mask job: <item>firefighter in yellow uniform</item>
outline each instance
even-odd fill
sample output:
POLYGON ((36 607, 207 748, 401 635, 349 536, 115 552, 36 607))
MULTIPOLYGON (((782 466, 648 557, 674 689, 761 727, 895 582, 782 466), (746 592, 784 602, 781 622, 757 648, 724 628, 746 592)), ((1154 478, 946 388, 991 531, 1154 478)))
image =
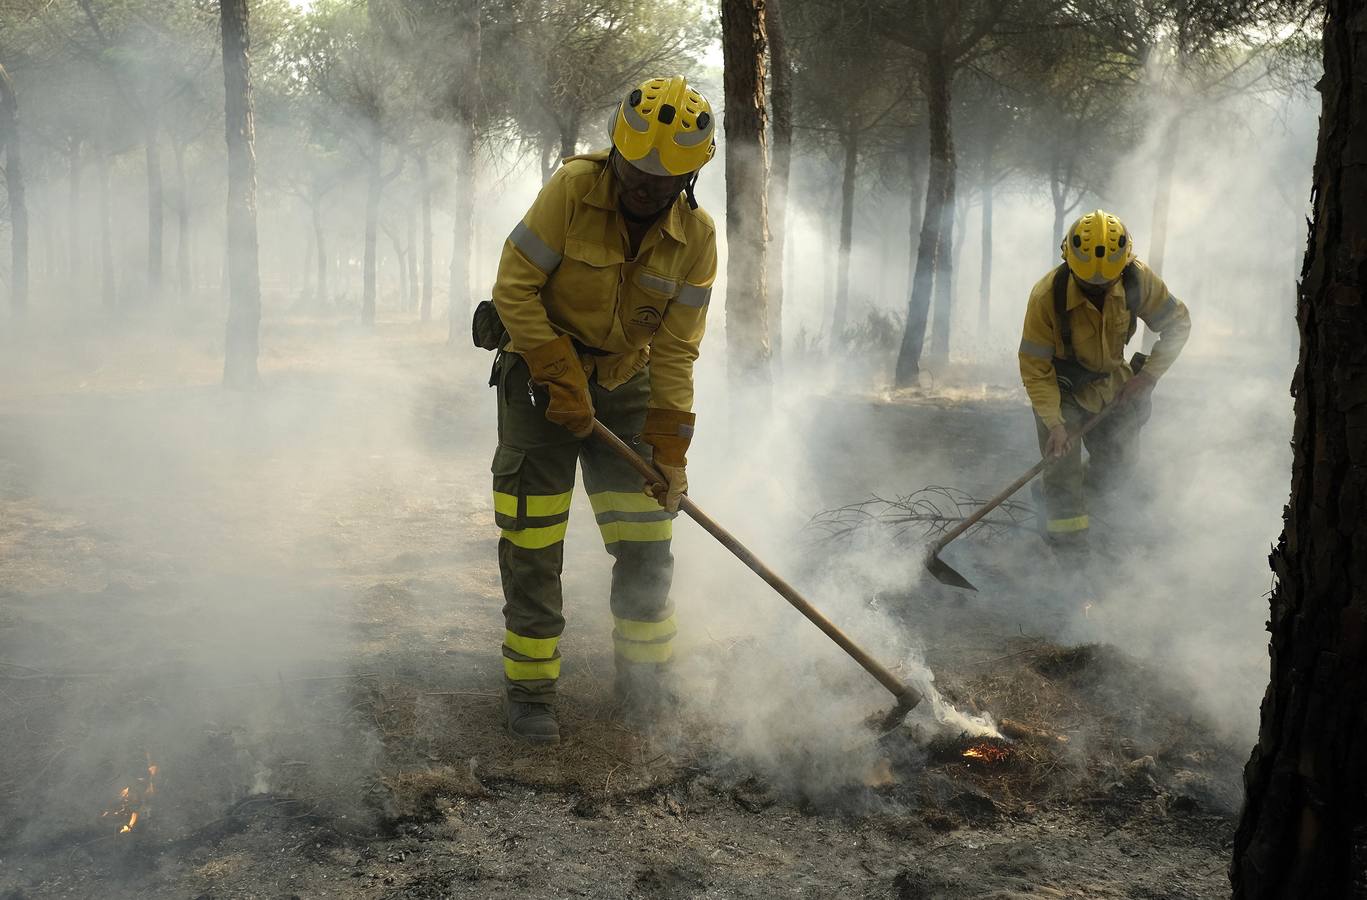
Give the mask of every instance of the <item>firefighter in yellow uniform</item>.
POLYGON ((509 338, 495 361, 499 440, 492 467, 506 631, 503 646, 507 726, 511 735, 537 744, 560 740, 553 702, 561 665, 563 547, 577 462, 607 551, 614 558, 611 593, 618 696, 638 711, 658 699, 676 628, 670 596, 672 520, 687 486, 685 453, 693 432, 693 366, 699 352, 717 261, 714 221, 696 205, 693 191, 698 172, 715 154, 715 118, 706 99, 679 77, 646 80, 614 109, 610 150, 568 158, 550 179, 504 245, 492 296, 509 338), (589 436, 594 416, 653 462, 669 483, 643 486, 640 475, 589 436))
POLYGON ((1035 414, 1040 451, 1046 457, 1060 459, 1042 477, 1047 536, 1057 551, 1085 555, 1089 528, 1088 491, 1104 495, 1130 475, 1137 455, 1139 432, 1151 412, 1150 393, 1184 348, 1190 332, 1190 313, 1157 275, 1136 258, 1130 233, 1116 216, 1099 209, 1079 217, 1062 241, 1063 264, 1040 280, 1031 290, 1019 350, 1020 373, 1035 414), (1147 357, 1139 353, 1126 362, 1123 349, 1141 320, 1160 336, 1147 357), (1080 442, 1068 438, 1090 418, 1112 404, 1119 405, 1080 442), (1090 458, 1084 468, 1081 443, 1085 443, 1090 458))

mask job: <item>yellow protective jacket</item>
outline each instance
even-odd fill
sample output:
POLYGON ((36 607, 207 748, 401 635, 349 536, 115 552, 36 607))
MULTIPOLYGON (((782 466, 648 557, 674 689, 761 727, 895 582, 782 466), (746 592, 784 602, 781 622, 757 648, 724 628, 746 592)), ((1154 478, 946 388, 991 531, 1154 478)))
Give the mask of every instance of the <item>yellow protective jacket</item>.
MULTIPOLYGON (((1072 343, 1076 361, 1086 368, 1107 375, 1076 391, 1077 403, 1093 414, 1112 401, 1123 384, 1134 374, 1124 354, 1130 319, 1122 280, 1117 282, 1106 295, 1101 312, 1081 291, 1073 278, 1068 279, 1066 305, 1072 328, 1072 343)), ((1020 373, 1034 410, 1047 427, 1064 423, 1060 408, 1061 399, 1052 358, 1064 355, 1061 333, 1056 326, 1052 271, 1033 286, 1027 307, 1019 353, 1020 373)), ((1140 297, 1138 318, 1160 336, 1142 370, 1146 373, 1160 378, 1178 357, 1190 334, 1190 315, 1184 304, 1170 293, 1161 278, 1136 259, 1140 297)))
POLYGON ((715 225, 703 209, 691 210, 681 195, 642 240, 635 259, 627 259, 629 243, 624 220, 618 208, 617 188, 604 151, 570 158, 557 170, 504 244, 492 299, 511 337, 509 350, 530 350, 566 333, 583 345, 606 353, 582 357, 588 371, 596 370, 599 383, 610 390, 626 382, 649 362, 651 369, 651 406, 691 412, 694 397, 693 364, 698 355, 717 264, 715 225))

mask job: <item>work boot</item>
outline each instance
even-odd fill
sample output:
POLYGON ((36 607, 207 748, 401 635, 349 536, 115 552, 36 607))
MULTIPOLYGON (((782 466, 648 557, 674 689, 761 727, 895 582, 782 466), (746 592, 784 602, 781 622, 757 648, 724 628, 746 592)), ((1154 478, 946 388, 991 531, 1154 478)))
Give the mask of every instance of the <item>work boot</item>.
POLYGON ((512 736, 532 744, 557 744, 560 738, 558 723, 551 705, 547 703, 524 702, 506 699, 505 704, 507 732, 512 736))
POLYGON ((668 685, 671 670, 668 665, 649 663, 632 663, 617 659, 614 686, 614 693, 619 706, 621 718, 628 723, 639 726, 647 726, 656 722, 665 711, 674 705, 674 698, 668 685))

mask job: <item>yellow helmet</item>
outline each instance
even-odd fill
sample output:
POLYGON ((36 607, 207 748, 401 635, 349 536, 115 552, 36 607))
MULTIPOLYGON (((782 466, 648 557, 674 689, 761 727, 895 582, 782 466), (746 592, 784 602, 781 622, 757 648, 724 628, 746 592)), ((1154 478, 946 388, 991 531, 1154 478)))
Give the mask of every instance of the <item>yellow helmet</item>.
POLYGON ((639 170, 662 176, 679 176, 697 171, 712 158, 715 148, 715 119, 710 104, 699 92, 688 87, 683 76, 649 79, 628 94, 613 113, 612 142, 618 153, 639 170))
POLYGON ((1080 216, 1070 227, 1061 244, 1062 256, 1074 276, 1081 282, 1099 285, 1108 283, 1120 277, 1124 269, 1134 258, 1133 242, 1127 229, 1118 217, 1098 209, 1080 216))

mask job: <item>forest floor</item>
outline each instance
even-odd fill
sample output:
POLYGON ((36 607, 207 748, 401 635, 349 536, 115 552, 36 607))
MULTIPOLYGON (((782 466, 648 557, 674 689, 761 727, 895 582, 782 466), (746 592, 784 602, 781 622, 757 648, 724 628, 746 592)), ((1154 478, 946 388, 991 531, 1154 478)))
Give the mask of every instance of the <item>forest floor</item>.
MULTIPOLYGON (((695 536, 677 542, 681 653, 698 659, 704 687, 652 729, 629 728, 613 708, 605 558, 579 496, 566 555, 567 629, 559 748, 531 750, 504 737, 500 716, 502 616, 487 472, 494 441, 483 354, 449 351, 436 333, 392 323, 369 335, 334 323, 280 320, 267 324, 261 391, 230 395, 219 390, 214 334, 194 328, 35 339, 0 362, 0 897, 291 898, 587 897, 1190 898, 1227 896, 1226 863, 1249 734, 1229 735, 1192 696, 1191 676, 1119 647, 1046 572, 1020 600, 1057 607, 1027 621, 996 601, 1014 566, 1047 567, 1036 535, 1012 528, 992 545, 979 596, 911 583, 862 594, 837 611, 842 624, 881 606, 883 646, 918 647, 947 700, 1020 723, 1013 742, 974 742, 925 715, 881 738, 859 723, 885 703, 842 656, 803 661, 821 637, 743 573, 726 583, 808 643, 780 641, 712 597, 707 627, 689 626, 688 589, 722 553, 695 536)), ((804 422, 809 463, 831 473, 802 505, 805 514, 935 482, 988 487, 1030 464, 1033 438, 1021 400, 1008 389, 895 397, 831 393, 804 422), (909 473, 907 460, 934 457, 955 467, 909 473)), ((768 548, 812 539, 786 511, 761 542, 768 548)), ((694 493, 730 509, 744 504, 736 489, 711 492, 701 458, 694 493)))

